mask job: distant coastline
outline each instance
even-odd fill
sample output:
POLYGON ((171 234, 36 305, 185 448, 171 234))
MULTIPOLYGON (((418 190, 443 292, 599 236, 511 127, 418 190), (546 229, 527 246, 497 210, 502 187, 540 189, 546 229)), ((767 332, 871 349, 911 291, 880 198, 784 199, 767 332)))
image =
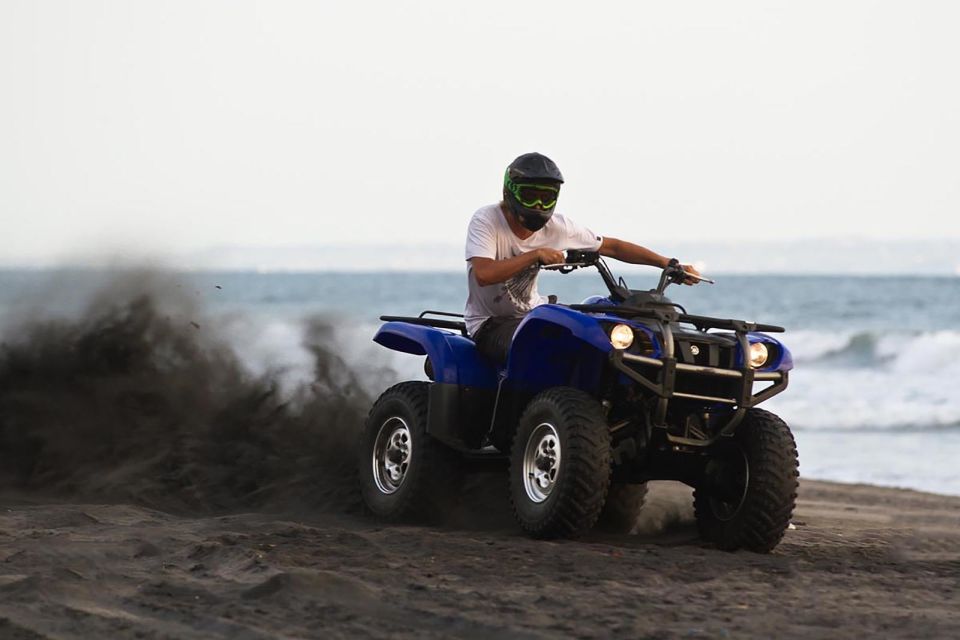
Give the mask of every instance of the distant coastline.
MULTIPOLYGON (((40 270, 70 268, 154 268, 177 271, 250 272, 461 272, 463 268, 462 246, 458 243, 409 245, 375 243, 359 245, 335 245, 318 243, 287 246, 216 246, 169 254, 132 253, 121 248, 80 251, 56 257, 33 258, 9 256, 0 259, 0 270, 40 270)), ((766 274, 793 275, 960 276, 960 238, 902 239, 812 238, 792 240, 764 240, 755 232, 745 241, 648 242, 659 251, 697 262, 709 273, 732 275, 766 274)), ((626 272, 643 267, 624 265, 620 268, 626 272)))

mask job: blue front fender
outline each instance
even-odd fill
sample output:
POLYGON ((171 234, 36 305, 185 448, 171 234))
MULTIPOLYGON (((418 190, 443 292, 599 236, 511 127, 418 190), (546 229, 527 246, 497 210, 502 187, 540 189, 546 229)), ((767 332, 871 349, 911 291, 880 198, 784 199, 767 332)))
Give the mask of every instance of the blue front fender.
MULTIPOLYGON (((749 344, 758 343, 763 343, 776 348, 776 355, 771 361, 767 363, 758 370, 763 371, 791 371, 794 367, 792 353, 783 343, 769 335, 761 332, 749 332, 747 336, 749 344)), ((736 361, 735 365, 738 369, 743 367, 744 359, 741 349, 738 348, 736 354, 736 361)))
POLYGON ((513 387, 535 392, 553 386, 572 386, 590 392, 597 389, 608 355, 612 348, 607 335, 599 319, 560 305, 542 305, 533 309, 520 324, 514 336, 507 366, 507 379, 513 387))

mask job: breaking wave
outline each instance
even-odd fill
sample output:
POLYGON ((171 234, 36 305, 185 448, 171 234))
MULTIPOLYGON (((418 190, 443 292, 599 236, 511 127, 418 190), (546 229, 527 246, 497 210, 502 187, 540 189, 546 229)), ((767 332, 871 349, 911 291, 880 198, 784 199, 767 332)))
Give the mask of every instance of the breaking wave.
POLYGON ((781 413, 791 424, 800 429, 901 430, 960 430, 960 398, 955 381, 960 379, 960 331, 942 330, 922 332, 879 331, 847 333, 794 332, 783 337, 794 355, 796 365, 788 392, 770 401, 771 408, 781 413))
MULTIPOLYGON (((167 510, 300 509, 354 511, 359 509, 355 478, 356 437, 374 396, 398 379, 423 378, 421 359, 386 352, 370 341, 376 327, 364 312, 351 319, 286 316, 249 305, 209 312, 198 304, 197 286, 214 286, 210 278, 185 285, 183 277, 153 274, 118 275, 95 290, 60 281, 54 293, 39 291, 35 301, 20 301, 0 318, 0 487, 40 495, 99 501, 127 501, 167 510)), ((931 432, 946 433, 951 440, 960 434, 960 395, 954 386, 960 377, 960 331, 807 331, 783 334, 796 362, 788 391, 765 404, 799 432, 829 443, 835 432, 890 435, 931 432)), ((503 509, 502 476, 497 475, 475 493, 493 504, 484 516, 503 509)), ((311 299, 294 308, 297 314, 315 303, 311 299)), ((860 465, 868 469, 879 464, 871 459, 860 465)))

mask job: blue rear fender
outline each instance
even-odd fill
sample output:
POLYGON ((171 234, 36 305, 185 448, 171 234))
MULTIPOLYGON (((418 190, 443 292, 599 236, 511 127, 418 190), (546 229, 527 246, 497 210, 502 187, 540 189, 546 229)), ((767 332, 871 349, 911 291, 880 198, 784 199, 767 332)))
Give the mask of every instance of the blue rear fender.
POLYGON ((539 305, 531 311, 520 324, 514 336, 507 365, 507 380, 512 388, 535 393, 540 390, 555 386, 572 386, 591 393, 597 390, 612 346, 599 318, 560 305, 539 305))
POLYGON ((496 369, 478 355, 474 343, 469 338, 440 329, 397 321, 392 321, 384 324, 373 338, 375 342, 389 349, 415 355, 426 355, 430 360, 433 369, 435 382, 482 388, 496 388, 497 378, 496 369))

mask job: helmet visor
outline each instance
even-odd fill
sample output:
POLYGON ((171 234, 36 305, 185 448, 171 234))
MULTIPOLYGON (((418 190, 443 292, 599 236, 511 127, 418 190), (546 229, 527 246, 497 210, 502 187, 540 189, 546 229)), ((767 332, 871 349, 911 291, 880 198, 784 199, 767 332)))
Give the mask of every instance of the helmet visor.
POLYGON ((556 204, 559 193, 559 188, 552 186, 540 184, 518 184, 514 183, 512 192, 519 203, 524 207, 533 209, 538 206, 542 209, 552 209, 556 204))

